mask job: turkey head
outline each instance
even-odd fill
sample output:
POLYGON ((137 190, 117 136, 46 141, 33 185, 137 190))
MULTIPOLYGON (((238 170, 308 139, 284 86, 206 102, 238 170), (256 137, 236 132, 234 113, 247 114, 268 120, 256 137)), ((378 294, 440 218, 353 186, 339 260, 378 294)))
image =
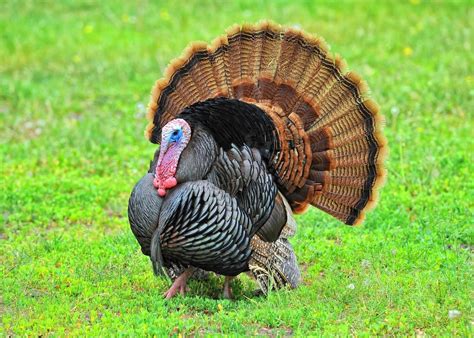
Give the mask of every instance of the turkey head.
POLYGON ((192 127, 192 124, 181 118, 177 118, 166 124, 162 131, 161 146, 155 170, 155 178, 153 183, 158 192, 159 196, 164 197, 169 189, 174 188, 177 184, 202 179, 208 172, 215 159, 217 151, 217 146, 211 135, 201 126, 197 125, 192 127))
POLYGON ((162 138, 159 156, 155 172, 155 178, 153 182, 154 186, 158 189, 158 195, 162 197, 166 196, 166 190, 174 187, 177 185, 176 172, 179 160, 183 151, 189 142, 191 137, 191 128, 187 122, 182 119, 175 119, 167 124, 163 129, 162 134, 162 138))

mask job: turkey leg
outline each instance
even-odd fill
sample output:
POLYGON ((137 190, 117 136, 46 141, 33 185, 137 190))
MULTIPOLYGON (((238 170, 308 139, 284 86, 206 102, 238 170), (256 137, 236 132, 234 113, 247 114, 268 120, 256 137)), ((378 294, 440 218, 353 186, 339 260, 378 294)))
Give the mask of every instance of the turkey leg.
POLYGON ((186 291, 190 291, 186 284, 189 277, 193 274, 195 268, 191 267, 185 270, 180 276, 176 278, 172 285, 163 295, 166 299, 169 299, 175 296, 178 292, 182 295, 184 296, 186 292, 186 291))
POLYGON ((230 285, 230 282, 236 277, 234 276, 225 276, 225 279, 223 291, 223 295, 225 299, 233 299, 233 294, 232 289, 230 285))

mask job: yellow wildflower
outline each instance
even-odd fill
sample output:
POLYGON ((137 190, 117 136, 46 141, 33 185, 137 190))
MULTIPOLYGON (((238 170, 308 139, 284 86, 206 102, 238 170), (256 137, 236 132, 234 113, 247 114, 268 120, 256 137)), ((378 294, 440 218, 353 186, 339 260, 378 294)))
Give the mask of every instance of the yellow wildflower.
POLYGON ((83 31, 85 34, 91 34, 93 32, 94 28, 91 24, 86 24, 88 25, 84 26, 83 31))
POLYGON ((403 54, 407 57, 411 56, 413 53, 413 49, 410 47, 405 47, 403 50, 403 54))
POLYGON ((169 12, 165 9, 161 9, 163 10, 160 10, 160 14, 159 14, 161 19, 165 20, 163 21, 168 21, 170 20, 170 16, 169 12))

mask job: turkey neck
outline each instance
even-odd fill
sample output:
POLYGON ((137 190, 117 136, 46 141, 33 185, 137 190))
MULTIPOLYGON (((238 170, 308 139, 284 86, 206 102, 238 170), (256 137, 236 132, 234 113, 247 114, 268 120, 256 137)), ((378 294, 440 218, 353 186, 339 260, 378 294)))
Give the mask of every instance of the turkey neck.
POLYGON ((178 183, 184 183, 184 182, 200 180, 206 177, 216 159, 218 152, 218 147, 211 133, 209 132, 203 127, 199 125, 191 126, 193 131, 191 139, 186 148, 182 151, 175 176, 178 183))

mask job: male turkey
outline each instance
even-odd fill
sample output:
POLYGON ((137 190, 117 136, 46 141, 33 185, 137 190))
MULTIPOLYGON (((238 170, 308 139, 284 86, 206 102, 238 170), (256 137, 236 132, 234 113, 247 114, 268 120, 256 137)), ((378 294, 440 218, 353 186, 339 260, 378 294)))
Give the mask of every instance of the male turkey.
POLYGON ((381 131, 382 118, 375 103, 367 97, 367 89, 359 77, 351 72, 345 73, 343 59, 330 55, 323 39, 310 36, 298 30, 265 22, 257 25, 236 26, 210 44, 193 43, 181 57, 171 62, 163 77, 154 86, 148 112, 149 124, 145 134, 151 142, 160 144, 148 173, 135 186, 129 202, 129 218, 132 230, 141 246, 143 253, 151 257, 155 273, 159 275, 165 267, 176 279, 164 296, 168 298, 185 291, 187 279, 197 268, 226 276, 224 290, 226 296, 231 297, 230 278, 249 270, 265 292, 271 285, 296 287, 299 279, 299 270, 289 239, 297 229, 291 213, 303 213, 311 204, 350 225, 361 223, 367 210, 374 206, 384 175, 383 160, 387 146, 381 131))

